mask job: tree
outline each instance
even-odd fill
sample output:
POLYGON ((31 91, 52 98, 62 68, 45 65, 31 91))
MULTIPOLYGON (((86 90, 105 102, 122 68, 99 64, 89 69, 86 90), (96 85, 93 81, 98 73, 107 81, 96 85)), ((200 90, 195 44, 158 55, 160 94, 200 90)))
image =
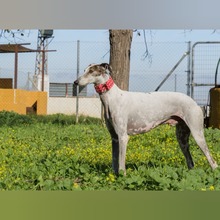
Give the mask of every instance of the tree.
POLYGON ((131 45, 133 34, 133 30, 109 30, 110 51, 110 64, 112 68, 112 77, 118 86, 120 88, 124 90, 128 90, 129 86, 130 65, 130 61, 131 45))
POLYGON ((16 43, 17 41, 17 40, 19 41, 24 39, 22 38, 26 35, 29 36, 30 32, 31 31, 27 31, 19 29, 14 30, 8 29, 0 29, 0 38, 5 38, 9 43, 11 42, 16 43))

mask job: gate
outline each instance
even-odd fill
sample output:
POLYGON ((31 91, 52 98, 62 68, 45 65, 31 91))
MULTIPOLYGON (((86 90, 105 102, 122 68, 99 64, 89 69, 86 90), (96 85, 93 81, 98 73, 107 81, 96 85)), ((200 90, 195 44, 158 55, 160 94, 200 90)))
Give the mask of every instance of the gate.
POLYGON ((207 105, 209 101, 209 90, 213 87, 215 86, 215 73, 217 64, 220 57, 220 42, 196 42, 192 47, 192 58, 191 87, 190 96, 201 106, 207 106, 207 105))

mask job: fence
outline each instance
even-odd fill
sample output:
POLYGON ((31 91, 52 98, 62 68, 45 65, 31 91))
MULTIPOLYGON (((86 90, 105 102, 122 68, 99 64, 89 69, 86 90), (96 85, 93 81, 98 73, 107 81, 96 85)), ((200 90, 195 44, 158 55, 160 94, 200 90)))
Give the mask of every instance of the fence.
MULTIPOLYGON (((109 62, 109 42, 80 42, 77 48, 77 42, 60 42, 52 41, 47 49, 53 49, 57 51, 48 54, 48 73, 49 87, 48 114, 57 113, 62 113, 71 114, 76 112, 76 101, 74 97, 76 93, 73 83, 77 76, 77 72, 82 73, 85 68, 91 63, 96 63, 109 62)), ((185 53, 189 51, 189 43, 169 42, 148 42, 149 57, 145 58, 145 52, 146 50, 144 42, 140 43, 132 43, 131 54, 131 60, 129 88, 130 91, 149 92, 154 91, 165 77, 185 53)), ((195 48, 193 69, 194 73, 194 82, 189 80, 190 69, 191 69, 190 61, 192 62, 191 55, 184 58, 160 89, 162 91, 175 91, 195 96, 193 98, 200 104, 204 104, 207 102, 208 90, 201 87, 197 88, 194 83, 206 82, 207 83, 214 83, 214 71, 216 60, 220 53, 220 47, 211 46, 210 50, 205 46, 200 52, 199 47, 195 48), (191 86, 191 92, 189 92, 189 86, 191 86), (204 69, 204 64, 207 67, 204 69), (200 81, 200 76, 203 81, 200 81)), ((19 54, 18 65, 18 89, 35 90, 32 80, 34 75, 36 54, 19 54)), ((78 108, 81 114, 97 115, 101 114, 101 102, 95 101, 98 97, 92 85, 88 85, 82 92, 78 108), (84 96, 89 97, 90 101, 85 101, 84 96), (93 102, 97 104, 94 105, 90 104, 93 102)), ((14 54, 0 54, 0 78, 13 78, 14 70, 14 54)), ((34 49, 38 45, 35 41, 30 45, 34 49)))
MULTIPOLYGON (((220 57, 220 42, 198 42, 193 45, 192 46, 192 65, 191 96, 196 100, 199 105, 207 105, 209 101, 209 92, 210 88, 214 87, 215 81, 215 74, 218 61, 220 57)), ((220 79, 218 81, 220 84, 220 79)))

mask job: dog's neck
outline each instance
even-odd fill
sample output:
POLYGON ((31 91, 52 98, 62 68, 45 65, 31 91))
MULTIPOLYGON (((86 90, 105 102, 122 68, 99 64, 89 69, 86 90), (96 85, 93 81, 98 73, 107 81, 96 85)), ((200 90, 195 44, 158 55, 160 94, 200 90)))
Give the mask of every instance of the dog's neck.
POLYGON ((113 87, 114 83, 113 79, 109 76, 109 77, 105 82, 94 86, 95 89, 98 94, 102 94, 107 92, 108 91, 113 87))

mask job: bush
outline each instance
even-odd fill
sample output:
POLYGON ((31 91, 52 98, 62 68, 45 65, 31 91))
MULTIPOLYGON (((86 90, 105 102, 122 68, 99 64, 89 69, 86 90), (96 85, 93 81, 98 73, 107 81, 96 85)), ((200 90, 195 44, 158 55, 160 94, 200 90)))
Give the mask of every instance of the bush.
MULTIPOLYGON (((67 125, 76 124, 76 116, 74 115, 56 114, 52 114, 54 115, 50 115, 44 116, 45 115, 33 116, 33 115, 31 116, 33 119, 34 117, 37 122, 48 123, 62 125, 67 125)), ((100 119, 89 117, 84 116, 80 116, 79 119, 79 123, 82 124, 100 124, 102 123, 100 119)))
MULTIPOLYGON (((48 123, 60 125, 69 125, 76 124, 76 116, 74 115, 55 114, 51 115, 24 115, 16 113, 12 111, 0 111, 0 126, 8 126, 12 127, 13 126, 28 125, 38 123, 43 123, 48 124, 48 123)), ((79 116, 79 123, 82 124, 102 124, 102 123, 101 119, 83 116, 79 116)))
POLYGON ((16 126, 32 124, 33 123, 33 119, 30 116, 26 115, 21 115, 12 111, 11 112, 5 111, 1 111, 0 114, 0 126, 16 126))

